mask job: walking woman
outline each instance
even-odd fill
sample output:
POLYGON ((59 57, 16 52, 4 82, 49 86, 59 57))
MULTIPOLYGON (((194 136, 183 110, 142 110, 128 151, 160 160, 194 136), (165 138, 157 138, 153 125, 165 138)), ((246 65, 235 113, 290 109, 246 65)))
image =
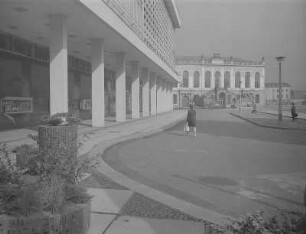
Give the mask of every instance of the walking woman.
POLYGON ((190 129, 192 128, 194 137, 196 137, 196 112, 193 108, 193 107, 192 103, 189 107, 190 107, 187 114, 187 122, 190 129))

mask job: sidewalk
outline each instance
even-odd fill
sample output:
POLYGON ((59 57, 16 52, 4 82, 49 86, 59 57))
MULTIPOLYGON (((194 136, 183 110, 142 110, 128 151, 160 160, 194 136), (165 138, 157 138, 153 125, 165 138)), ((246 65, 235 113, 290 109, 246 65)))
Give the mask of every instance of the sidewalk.
POLYGON ((279 129, 294 130, 306 130, 306 114, 304 113, 300 113, 297 119, 293 122, 291 116, 290 112, 286 111, 283 112, 283 116, 282 121, 278 121, 278 114, 276 111, 272 110, 258 110, 257 114, 251 113, 251 109, 244 109, 240 111, 237 110, 229 112, 235 116, 245 120, 259 126, 263 127, 279 129))
MULTIPOLYGON (((92 203, 91 224, 90 229, 87 234, 132 234, 136 233, 147 234, 162 234, 167 233, 172 234, 191 234, 218 233, 217 230, 221 230, 224 223, 228 221, 228 217, 181 200, 130 179, 122 174, 116 171, 103 161, 102 156, 105 150, 114 144, 148 136, 162 131, 185 119, 186 115, 186 110, 177 110, 155 116, 143 118, 137 120, 129 120, 124 123, 118 123, 111 121, 107 121, 105 127, 101 128, 96 128, 90 127, 90 121, 83 121, 78 130, 79 134, 79 140, 83 143, 78 152, 80 160, 86 158, 91 158, 98 161, 98 165, 95 171, 91 171, 86 175, 81 183, 88 187, 88 191, 93 197, 92 203)), ((3 132, 0 132, 0 142, 6 142, 10 150, 21 144, 34 144, 35 142, 26 136, 29 134, 37 135, 36 130, 22 129, 3 132)))

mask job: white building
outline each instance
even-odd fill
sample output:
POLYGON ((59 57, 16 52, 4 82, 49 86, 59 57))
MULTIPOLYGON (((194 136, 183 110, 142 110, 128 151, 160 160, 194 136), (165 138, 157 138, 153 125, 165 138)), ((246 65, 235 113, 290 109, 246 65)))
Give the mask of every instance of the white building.
MULTIPOLYGON (((266 90, 266 104, 277 104, 278 102, 280 93, 279 88, 279 83, 267 83, 265 84, 266 90)), ((291 101, 291 86, 287 83, 283 82, 281 85, 282 103, 287 104, 289 104, 291 101)))
MULTIPOLYGON (((128 113, 134 118, 158 114, 172 109, 172 87, 178 82, 178 76, 174 69, 174 34, 176 29, 180 27, 180 21, 174 0, 52 0, 48 1, 34 0, 1 0, 0 5, 0 96, 2 109, 26 123, 45 113, 52 114, 71 111, 83 118, 92 118, 92 126, 104 126, 105 115, 115 115, 116 121, 122 122, 126 120, 128 113)), ((6 124, 4 119, 0 119, 0 127, 6 124)))
POLYGON ((180 82, 178 87, 174 88, 174 94, 173 99, 175 108, 187 107, 191 102, 198 106, 202 106, 207 107, 211 106, 228 107, 235 107, 240 104, 240 96, 242 106, 249 106, 254 102, 260 105, 265 105, 265 65, 264 58, 257 62, 240 59, 232 57, 221 57, 220 54, 215 54, 211 57, 197 56, 178 56, 176 59, 176 70, 178 70, 180 82))

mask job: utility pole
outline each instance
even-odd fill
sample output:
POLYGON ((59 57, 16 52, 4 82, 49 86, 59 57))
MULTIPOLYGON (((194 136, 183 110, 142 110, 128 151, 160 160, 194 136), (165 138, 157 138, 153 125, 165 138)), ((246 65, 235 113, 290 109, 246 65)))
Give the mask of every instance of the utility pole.
POLYGON ((278 121, 282 121, 282 88, 281 71, 281 63, 284 59, 286 57, 281 56, 277 56, 279 57, 276 57, 277 62, 278 60, 279 66, 279 86, 278 103, 278 121))

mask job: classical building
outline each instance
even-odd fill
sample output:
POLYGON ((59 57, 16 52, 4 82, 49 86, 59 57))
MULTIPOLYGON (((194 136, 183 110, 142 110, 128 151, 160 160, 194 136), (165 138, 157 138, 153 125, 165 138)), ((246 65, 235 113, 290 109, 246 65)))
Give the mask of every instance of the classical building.
MULTIPOLYGON (((92 125, 98 127, 105 126, 105 116, 115 116, 116 121, 125 122, 128 115, 136 119, 142 116, 154 115, 173 109, 172 88, 179 80, 174 66, 175 62, 174 53, 174 34, 176 29, 180 28, 180 20, 174 0, 52 0, 48 1, 30 0, 0 1, 0 100, 1 113, 5 112, 15 118, 19 124, 26 125, 32 123, 42 115, 63 112, 72 112, 81 117, 92 119, 92 125)), ((7 120, 0 115, 0 127, 7 127, 7 120)))
MULTIPOLYGON (((267 83, 265 84, 266 90, 266 104, 277 104, 279 100, 279 94, 280 96, 279 87, 279 83, 267 83)), ((283 82, 281 86, 282 102, 282 103, 287 104, 289 104, 291 101, 291 86, 287 83, 283 82)))
POLYGON ((193 103, 199 107, 211 107, 215 106, 223 108, 236 107, 241 103, 242 106, 250 106, 254 102, 260 105, 265 105, 265 63, 264 58, 257 62, 240 59, 232 57, 223 57, 219 54, 215 54, 211 57, 199 56, 180 56, 176 57, 176 69, 178 72, 180 81, 177 87, 174 89, 173 100, 175 108, 187 107, 189 103, 193 103))

